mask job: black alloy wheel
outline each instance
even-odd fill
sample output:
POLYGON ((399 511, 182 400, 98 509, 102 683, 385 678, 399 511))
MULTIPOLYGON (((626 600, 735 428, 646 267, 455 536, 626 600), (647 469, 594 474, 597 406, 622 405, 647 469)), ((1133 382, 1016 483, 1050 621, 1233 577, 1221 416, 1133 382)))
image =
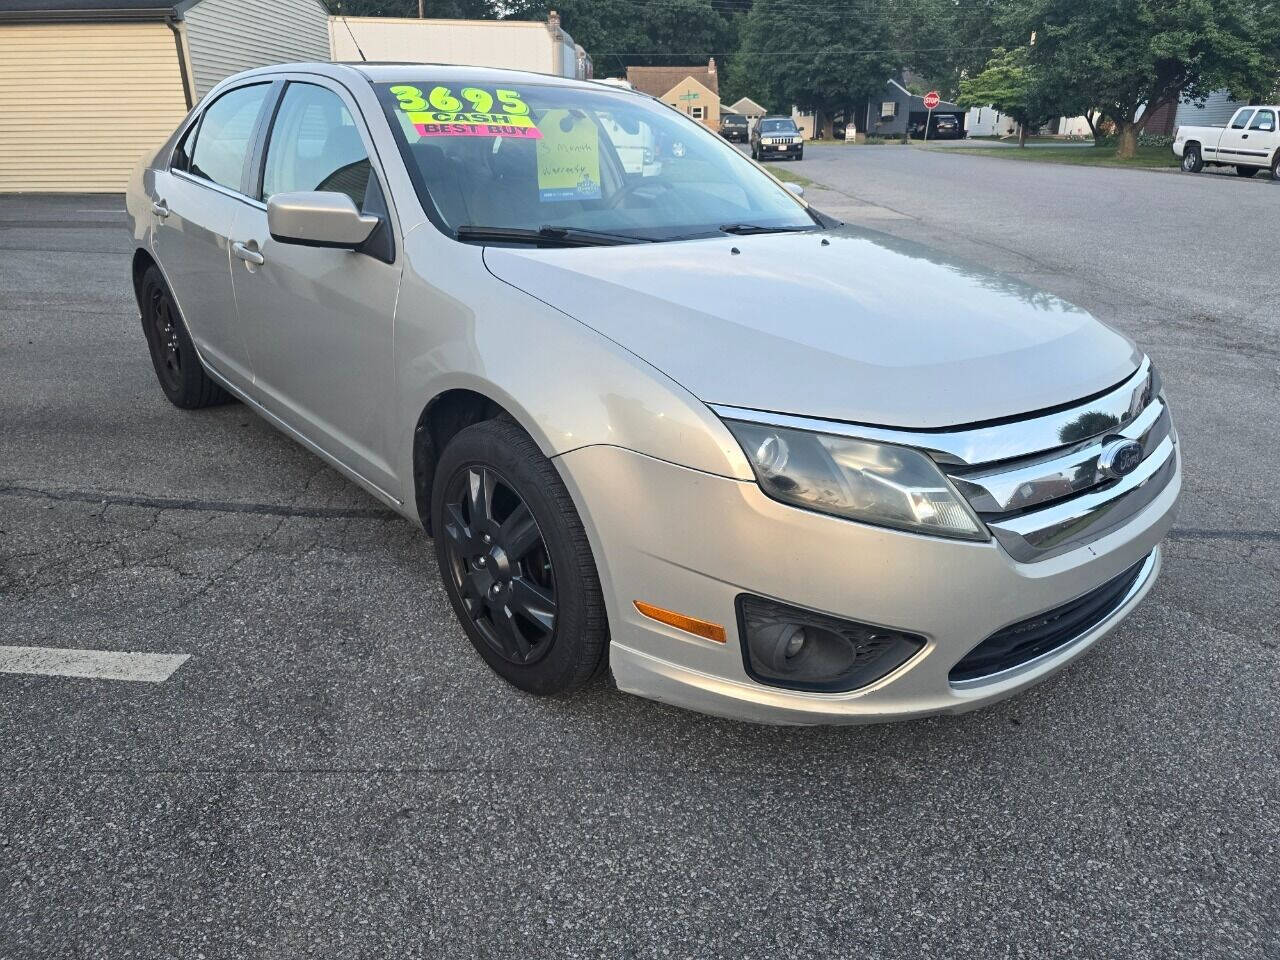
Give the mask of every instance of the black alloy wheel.
POLYGON ((551 648, 557 621, 556 577, 545 540, 528 505, 505 478, 491 466, 472 463, 454 473, 445 493, 443 537, 453 583, 473 626, 494 653, 512 664, 526 667, 542 659, 551 648))
POLYGON ((227 402, 232 398, 204 370, 174 298, 158 268, 153 265, 146 270, 137 289, 143 330, 160 387, 170 402, 183 409, 195 409, 227 402))
POLYGON ((435 552, 446 593, 473 647, 492 670, 521 690, 540 695, 564 694, 580 688, 605 667, 609 638, 608 623, 599 577, 585 529, 559 471, 518 423, 505 416, 464 427, 447 443, 436 466, 430 512, 435 552))
POLYGON ((150 289, 146 320, 148 324, 148 339, 157 376, 166 394, 180 393, 183 384, 182 351, 178 338, 175 312, 171 298, 163 287, 154 286, 150 289))

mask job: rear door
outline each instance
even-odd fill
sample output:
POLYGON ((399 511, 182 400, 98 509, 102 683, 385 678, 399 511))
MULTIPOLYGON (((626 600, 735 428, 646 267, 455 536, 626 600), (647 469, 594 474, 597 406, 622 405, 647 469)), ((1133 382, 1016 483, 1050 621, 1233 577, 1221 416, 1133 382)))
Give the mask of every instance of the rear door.
POLYGON ((313 75, 289 76, 270 122, 256 175, 255 203, 238 206, 232 227, 231 280, 253 365, 255 395, 264 406, 305 438, 385 492, 400 500, 391 464, 393 391, 392 331, 401 271, 393 206, 382 185, 386 182, 358 107, 339 83, 313 75), (346 193, 361 211, 379 216, 391 235, 386 260, 369 253, 282 243, 269 234, 266 203, 273 193, 322 191, 346 193))
POLYGON ((238 326, 230 275, 229 240, 234 216, 246 203, 245 189, 251 149, 272 85, 269 80, 234 87, 218 95, 192 123, 172 156, 170 168, 156 174, 152 211, 154 251, 194 341, 206 363, 234 385, 246 390, 252 381, 246 342, 238 326))

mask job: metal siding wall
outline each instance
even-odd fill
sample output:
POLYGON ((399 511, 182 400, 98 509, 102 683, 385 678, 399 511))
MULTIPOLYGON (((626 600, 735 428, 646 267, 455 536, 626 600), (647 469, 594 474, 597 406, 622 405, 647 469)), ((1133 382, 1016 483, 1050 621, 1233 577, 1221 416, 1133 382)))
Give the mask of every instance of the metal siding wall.
POLYGON ((360 60, 352 34, 369 61, 405 61, 507 68, 554 74, 552 39, 544 23, 525 21, 481 21, 351 17, 330 19, 333 60, 360 60))
POLYGON ((133 167, 145 152, 160 145, 187 113, 173 33, 162 23, 138 24, 81 24, 0 26, 0 191, 55 191, 122 192, 133 167))
POLYGON ((202 0, 184 14, 196 97, 201 98, 219 81, 229 75, 255 67, 278 63, 304 61, 326 61, 330 59, 328 15, 316 0, 202 0))
POLYGON ((1206 100, 1203 108, 1185 102, 1178 104, 1174 125, 1225 126, 1237 109, 1244 103, 1230 99, 1228 91, 1224 90, 1211 94, 1206 100))

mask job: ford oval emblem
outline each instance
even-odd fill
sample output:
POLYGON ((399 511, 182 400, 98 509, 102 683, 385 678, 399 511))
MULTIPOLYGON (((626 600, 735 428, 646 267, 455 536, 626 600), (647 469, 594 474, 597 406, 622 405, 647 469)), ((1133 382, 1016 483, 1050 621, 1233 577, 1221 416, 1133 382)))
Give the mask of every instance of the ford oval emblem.
POLYGON ((1098 471, 1106 478, 1121 478, 1133 472, 1142 461, 1144 452, 1141 444, 1131 439, 1117 439, 1107 444, 1098 458, 1098 471))

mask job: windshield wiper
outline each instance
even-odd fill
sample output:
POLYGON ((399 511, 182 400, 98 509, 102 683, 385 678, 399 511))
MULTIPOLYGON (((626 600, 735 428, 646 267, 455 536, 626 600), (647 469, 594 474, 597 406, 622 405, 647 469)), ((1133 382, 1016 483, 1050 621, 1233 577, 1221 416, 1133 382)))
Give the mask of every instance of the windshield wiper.
POLYGON ((652 242, 648 239, 622 234, 552 225, 545 225, 537 229, 462 225, 455 230, 458 239, 465 240, 567 246, 600 246, 652 242))
POLYGON ((737 235, 745 235, 769 233, 798 232, 806 232, 815 228, 808 226, 797 227, 781 226, 768 226, 745 223, 730 223, 717 228, 720 232, 737 235))

